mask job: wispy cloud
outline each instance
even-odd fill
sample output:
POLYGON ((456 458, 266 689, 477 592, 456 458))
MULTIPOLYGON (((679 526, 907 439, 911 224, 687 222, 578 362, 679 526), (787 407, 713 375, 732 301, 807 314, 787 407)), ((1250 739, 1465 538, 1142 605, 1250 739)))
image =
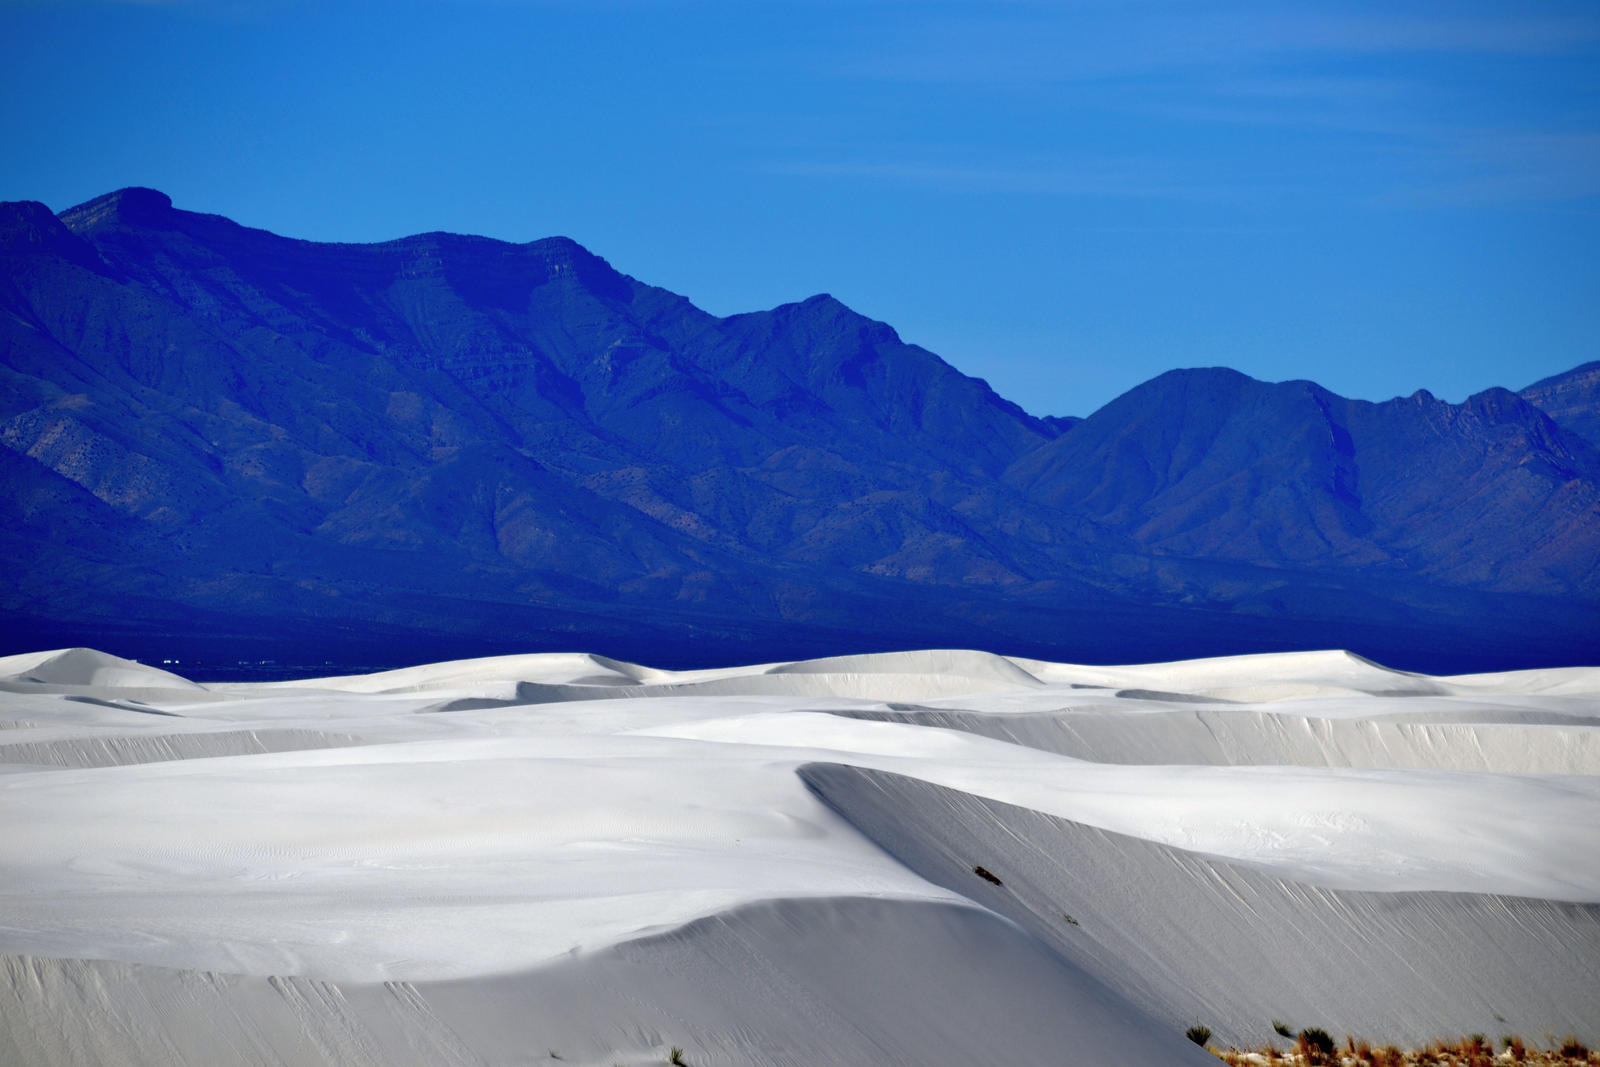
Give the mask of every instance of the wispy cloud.
POLYGON ((1513 130, 1484 130, 1465 133, 1440 146, 1438 152, 1454 157, 1456 165, 1438 179, 1407 185, 1402 184, 1374 197, 1374 204, 1393 207, 1470 207, 1600 200, 1600 132, 1536 132, 1513 130))
MULTIPOLYGON (((1402 207, 1434 196, 1438 205, 1545 203, 1596 196, 1600 173, 1592 145, 1600 114, 1600 11, 1529 6, 1486 13, 1463 4, 1449 13, 1411 10, 1328 11, 1272 5, 1241 6, 995 2, 943 5, 933 17, 882 18, 878 32, 811 61, 831 77, 861 84, 864 92, 921 92, 970 114, 980 100, 1005 121, 1034 116, 1044 140, 1088 142, 1120 138, 1147 151, 1133 166, 1078 160, 1083 153, 1060 150, 1044 161, 995 157, 978 166, 950 164, 935 150, 916 156, 855 151, 777 162, 775 171, 824 177, 910 182, 955 190, 1205 199, 1248 197, 1296 186, 1351 203, 1402 207)), ((951 149, 982 140, 982 128, 952 126, 951 149)))
POLYGON ((1066 5, 1043 10, 1031 5, 991 4, 980 13, 966 12, 898 27, 886 38, 837 58, 836 73, 859 78, 937 82, 1052 83, 1107 79, 1167 71, 1237 70, 1248 65, 1309 58, 1352 57, 1403 53, 1531 56, 1581 53, 1600 45, 1600 15, 1540 16, 1536 15, 1470 16, 1359 15, 1285 11, 1276 7, 1245 9, 1164 8, 1157 10, 1136 6, 1122 10, 1066 5))
POLYGON ((1600 18, 1593 16, 1538 16, 1509 11, 1496 17, 1451 15, 1424 17, 1401 15, 1362 16, 1305 14, 1268 19, 1261 41, 1265 47, 1278 49, 1359 52, 1481 53, 1505 55, 1543 55, 1580 52, 1600 42, 1600 18))
POLYGON ((1016 161, 1003 161, 987 166, 958 165, 910 159, 890 160, 800 160, 762 164, 757 168, 766 173, 806 177, 857 179, 919 186, 955 192, 1058 196, 1198 199, 1212 195, 1198 182, 1158 174, 1159 167, 1148 163, 1141 167, 1121 161, 1080 161, 1070 164, 1042 165, 1016 161))

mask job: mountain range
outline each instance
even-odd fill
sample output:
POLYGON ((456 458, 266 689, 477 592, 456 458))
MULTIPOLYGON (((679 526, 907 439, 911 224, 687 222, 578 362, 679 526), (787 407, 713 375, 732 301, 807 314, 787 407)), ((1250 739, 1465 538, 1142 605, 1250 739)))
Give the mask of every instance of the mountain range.
POLYGON ((1333 645, 1426 671, 1481 670, 1600 660, 1600 362, 1512 391, 1495 388, 1453 405, 1423 392, 1379 404, 1343 398, 1309 382, 1265 383, 1222 368, 1169 371, 1084 418, 1037 417, 828 295, 725 319, 625 275, 566 237, 520 244, 437 232, 366 246, 298 241, 175 207, 155 190, 123 189, 58 214, 33 201, 0 204, 0 548, 9 579, 0 593, 0 652, 87 643, 131 656, 394 663, 517 650, 576 648, 675 666, 937 645, 1104 663, 1333 645))

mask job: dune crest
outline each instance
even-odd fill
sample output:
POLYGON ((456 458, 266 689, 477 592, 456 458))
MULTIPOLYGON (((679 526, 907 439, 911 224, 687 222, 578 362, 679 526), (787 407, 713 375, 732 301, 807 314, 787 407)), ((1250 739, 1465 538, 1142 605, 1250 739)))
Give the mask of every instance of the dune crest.
POLYGON ((0 684, 22 687, 78 687, 102 689, 202 689, 195 683, 168 671, 87 648, 70 648, 37 653, 19 654, 0 658, 0 684))

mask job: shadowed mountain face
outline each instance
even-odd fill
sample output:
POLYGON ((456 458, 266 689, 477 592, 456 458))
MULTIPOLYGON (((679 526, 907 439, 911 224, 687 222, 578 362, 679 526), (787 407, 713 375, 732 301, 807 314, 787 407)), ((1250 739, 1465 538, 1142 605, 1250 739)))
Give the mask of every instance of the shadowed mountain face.
POLYGON ((0 596, 9 648, 92 642, 139 654, 236 647, 375 662, 570 644, 658 662, 726 661, 913 645, 968 645, 1066 658, 1144 660, 1255 649, 1343 645, 1404 665, 1461 669, 1591 659, 1600 603, 1600 453, 1585 437, 1597 416, 1592 373, 1450 405, 1423 394, 1378 405, 1342 399, 1308 383, 1266 384, 1223 370, 1170 372, 1082 420, 1036 418, 829 296, 723 319, 626 276, 564 237, 519 245, 440 233, 367 246, 299 242, 174 208, 163 194, 131 188, 56 215, 38 203, 0 205, 0 544, 11 580, 0 596))
POLYGON ((1424 392, 1378 404, 1341 398, 1310 382, 1263 383, 1226 369, 1169 372, 1125 394, 1058 440, 1027 453, 1007 474, 1006 481, 1034 501, 1080 512, 1160 555, 1419 578, 1445 585, 1596 599, 1600 594, 1597 543, 1600 539, 1600 454, 1586 441, 1561 429, 1528 402, 1503 389, 1492 389, 1453 406, 1424 392))
POLYGON ((1600 361, 1592 361, 1567 372, 1544 379, 1522 390, 1518 395, 1544 412, 1564 428, 1585 438, 1591 444, 1600 447, 1600 361))

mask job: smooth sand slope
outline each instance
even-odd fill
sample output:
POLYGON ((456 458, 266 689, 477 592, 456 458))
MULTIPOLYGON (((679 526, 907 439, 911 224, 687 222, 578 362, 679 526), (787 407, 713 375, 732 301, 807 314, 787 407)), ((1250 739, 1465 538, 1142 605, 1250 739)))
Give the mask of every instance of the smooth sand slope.
POLYGON ((1343 653, 1285 654, 1103 669, 944 650, 675 673, 580 654, 511 656, 293 683, 208 686, 86 649, 0 658, 0 1063, 545 1063, 663 1063, 677 1046, 688 1064, 1208 1063, 1181 1031, 1201 1021, 1225 1042, 1266 1039, 1273 1018, 1402 1042, 1459 1031, 1600 1034, 1600 669, 1434 678, 1396 672, 1343 653))
POLYGON ((1194 1019, 1212 1021, 1218 1041, 1251 1047, 1273 1039, 1271 1020, 1310 1020, 1338 1034, 1379 1032, 1398 1044, 1419 1045, 1440 1035, 1480 1032, 1491 1022, 1535 1035, 1592 1028, 1600 979, 1600 908, 1521 897, 1442 893, 1384 893, 1332 890, 885 773, 835 765, 812 765, 801 772, 818 794, 901 861, 938 884, 969 894, 1051 945, 1062 955, 1178 1030, 1194 1019), (1003 883, 997 886, 973 876, 974 859, 1003 883))

